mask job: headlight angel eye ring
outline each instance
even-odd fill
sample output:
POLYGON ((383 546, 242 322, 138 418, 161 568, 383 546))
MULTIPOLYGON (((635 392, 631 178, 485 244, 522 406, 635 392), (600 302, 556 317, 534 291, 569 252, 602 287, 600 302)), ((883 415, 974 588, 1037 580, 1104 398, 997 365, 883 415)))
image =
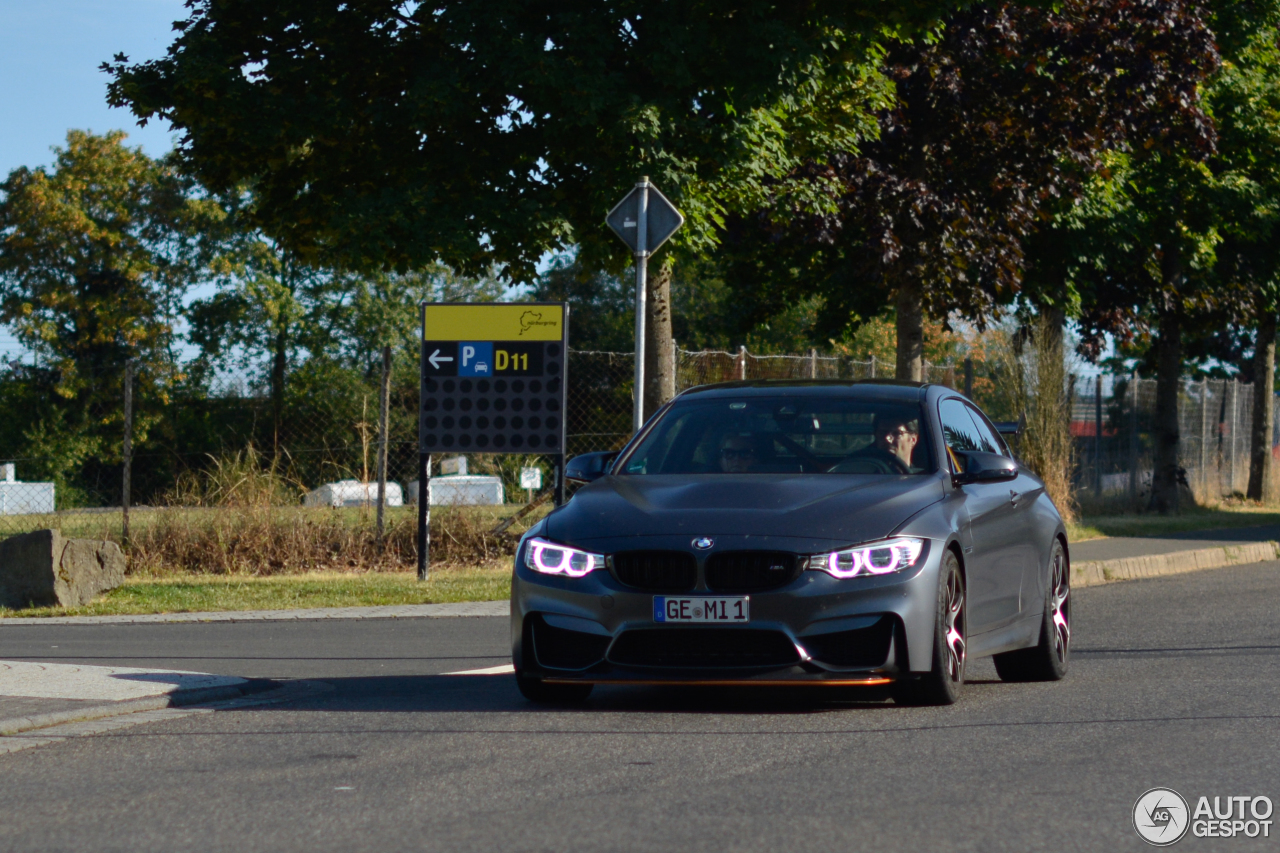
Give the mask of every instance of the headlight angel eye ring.
POLYGON ((903 571, 916 565, 924 549, 924 539, 912 537, 894 537, 888 539, 838 551, 809 556, 805 562, 805 569, 825 572, 837 578, 849 578, 865 575, 881 575, 903 571))
POLYGON ((587 552, 534 537, 525 543, 523 563, 526 567, 539 573, 575 577, 581 577, 595 570, 603 568, 605 564, 604 555, 587 552))

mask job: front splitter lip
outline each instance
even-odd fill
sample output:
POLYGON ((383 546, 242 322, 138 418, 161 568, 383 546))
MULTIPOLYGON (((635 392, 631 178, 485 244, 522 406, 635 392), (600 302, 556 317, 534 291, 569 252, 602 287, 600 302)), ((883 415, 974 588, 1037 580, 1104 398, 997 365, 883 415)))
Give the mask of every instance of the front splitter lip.
POLYGON ((608 673, 585 673, 581 676, 563 675, 543 675, 542 682, 548 684, 577 684, 655 686, 745 686, 768 687, 813 686, 843 687, 850 686, 881 686, 891 684, 895 679, 888 674, 880 672, 846 673, 780 673, 776 671, 752 675, 710 673, 705 671, 684 673, 660 672, 617 671, 608 673))

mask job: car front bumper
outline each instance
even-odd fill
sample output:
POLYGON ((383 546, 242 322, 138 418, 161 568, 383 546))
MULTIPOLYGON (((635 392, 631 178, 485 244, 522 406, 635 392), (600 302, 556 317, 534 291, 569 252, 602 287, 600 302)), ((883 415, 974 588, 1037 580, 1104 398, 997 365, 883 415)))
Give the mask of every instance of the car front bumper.
MULTIPOLYGON (((733 593, 706 590, 700 564, 698 587, 680 597, 748 595, 750 602, 750 622, 726 624, 656 623, 653 597, 670 593, 640 590, 624 585, 608 570, 598 570, 578 579, 544 574, 525 568, 518 553, 512 585, 511 629, 514 665, 525 674, 553 682, 668 684, 781 684, 873 685, 931 669, 939 566, 946 543, 931 539, 916 565, 901 573, 840 579, 819 571, 804 571, 787 585, 763 592, 733 593)), ((724 550, 786 550, 796 553, 821 553, 825 544, 776 538, 716 537, 717 548, 724 550)), ((645 541, 643 548, 688 550, 688 539, 679 542, 645 541)), ((576 545, 606 552, 637 547, 633 539, 608 551, 595 542, 576 545)))

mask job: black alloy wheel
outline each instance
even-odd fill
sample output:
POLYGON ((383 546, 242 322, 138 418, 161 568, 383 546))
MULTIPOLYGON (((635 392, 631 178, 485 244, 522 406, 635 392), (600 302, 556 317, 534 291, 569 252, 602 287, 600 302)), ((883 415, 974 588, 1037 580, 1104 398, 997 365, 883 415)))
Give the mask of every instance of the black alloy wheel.
POLYGON ((958 700, 964 680, 967 660, 967 609, 965 579, 955 552, 949 549, 944 554, 939 574, 938 599, 936 612, 933 663, 931 671, 915 680, 903 680, 892 684, 891 693, 896 703, 910 705, 951 705, 958 700))
POLYGON ((1070 595, 1069 562, 1061 540, 1055 540, 1050 559, 1043 620, 1038 644, 1034 647, 995 655, 993 660, 998 674, 1004 682, 1052 681, 1060 680, 1067 674, 1070 652, 1070 595))

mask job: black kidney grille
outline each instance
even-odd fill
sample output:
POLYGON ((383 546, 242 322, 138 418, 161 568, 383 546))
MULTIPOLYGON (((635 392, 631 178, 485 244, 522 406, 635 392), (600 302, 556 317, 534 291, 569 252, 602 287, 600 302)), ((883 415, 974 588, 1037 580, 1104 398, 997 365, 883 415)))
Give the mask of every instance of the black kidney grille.
POLYGON ((779 667, 798 663, 799 656, 794 644, 782 633, 770 630, 718 628, 674 628, 670 629, 639 629, 627 631, 618 637, 608 655, 609 661, 622 666, 645 667, 676 667, 709 669, 727 667, 779 667))
POLYGON ((876 623, 864 628, 800 638, 802 644, 813 658, 828 665, 840 667, 879 667, 887 663, 895 623, 892 617, 882 616, 876 623))
POLYGON ((712 554, 706 561, 705 574, 708 588, 720 592, 744 592, 761 591, 782 587, 796 578, 799 562, 795 554, 784 552, 762 551, 739 551, 712 554))
POLYGON ((676 551, 631 551, 614 554, 610 559, 615 575, 621 583, 640 589, 657 592, 684 592, 692 589, 696 585, 697 571, 696 560, 692 554, 676 551))

